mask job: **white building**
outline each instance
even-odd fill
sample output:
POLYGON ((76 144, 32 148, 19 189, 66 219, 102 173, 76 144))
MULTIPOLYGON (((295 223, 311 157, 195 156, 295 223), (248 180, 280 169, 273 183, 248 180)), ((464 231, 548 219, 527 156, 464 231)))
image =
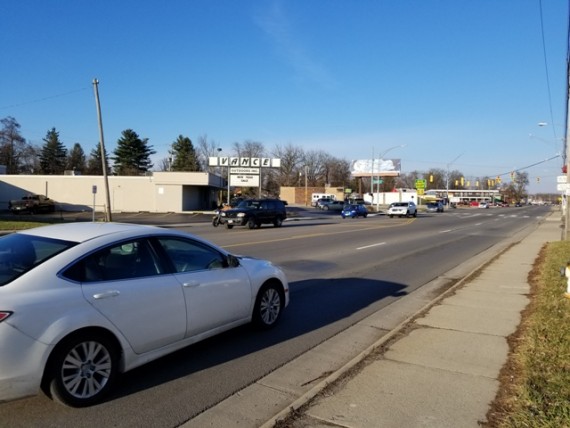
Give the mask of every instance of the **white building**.
MULTIPOLYGON (((154 172, 147 176, 108 176, 109 198, 112 212, 180 212, 213 208, 220 202, 219 193, 226 188, 227 182, 220 176, 204 172, 154 172)), ((95 205, 95 211, 106 211, 106 189, 104 176, 60 175, 0 175, 0 209, 8 209, 8 200, 19 199, 27 194, 42 194, 56 201, 58 210, 73 211, 92 210, 95 205)))

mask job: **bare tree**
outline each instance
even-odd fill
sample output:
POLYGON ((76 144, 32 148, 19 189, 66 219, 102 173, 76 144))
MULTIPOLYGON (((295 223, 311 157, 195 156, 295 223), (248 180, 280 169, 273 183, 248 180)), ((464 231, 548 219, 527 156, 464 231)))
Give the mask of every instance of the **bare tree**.
POLYGON ((17 174, 22 171, 22 157, 27 148, 26 140, 20 135, 20 125, 15 118, 9 116, 1 120, 0 121, 2 127, 0 130, 0 164, 5 165, 7 174, 17 174))
POLYGON ((351 180, 350 162, 345 159, 340 159, 330 156, 329 156, 325 163, 326 182, 331 186, 342 187, 346 187, 352 185, 351 180))
POLYGON ((276 146, 272 153, 273 157, 280 159, 281 163, 281 167, 277 173, 276 179, 281 186, 294 186, 298 184, 299 177, 299 173, 302 168, 302 163, 304 156, 303 149, 292 145, 293 144, 288 144, 285 146, 276 146))
POLYGON ((383 191, 391 191, 394 187, 401 188, 406 188, 410 189, 415 188, 415 184, 417 179, 421 178, 424 175, 416 170, 406 174, 401 174, 399 177, 392 181, 392 187, 386 179, 382 187, 383 191))
POLYGON ((234 151, 238 157, 242 158, 261 158, 265 156, 265 149, 263 143, 250 140, 247 140, 241 143, 237 142, 233 143, 233 147, 234 151))
MULTIPOLYGON (((461 172, 457 170, 452 170, 449 174, 448 182, 446 182, 446 186, 448 185, 449 190, 450 189, 456 189, 460 190, 465 188, 465 183, 464 176, 461 172)), ((446 188, 448 187, 443 187, 446 188)))
POLYGON ((312 187, 319 186, 324 186, 326 183, 326 162, 329 158, 329 156, 326 152, 313 150, 305 152, 304 161, 304 168, 307 175, 308 185, 312 187))
POLYGON ((19 163, 19 167, 21 172, 27 174, 39 174, 41 169, 40 166, 40 158, 41 148, 37 145, 30 144, 26 144, 25 148, 20 152, 19 163))
POLYGON ((165 157, 167 158, 162 158, 159 162, 157 168, 160 172, 170 171, 171 167, 171 158, 169 157, 165 157))
POLYGON ((447 174, 445 170, 436 168, 431 168, 433 169, 429 169, 426 175, 427 185, 427 189, 446 189, 446 174, 447 174))
POLYGON ((203 135, 198 137, 196 150, 196 154, 199 162, 203 171, 206 171, 210 173, 214 173, 216 171, 216 167, 209 167, 209 157, 216 157, 220 155, 221 149, 218 143, 213 140, 208 140, 207 135, 203 135))

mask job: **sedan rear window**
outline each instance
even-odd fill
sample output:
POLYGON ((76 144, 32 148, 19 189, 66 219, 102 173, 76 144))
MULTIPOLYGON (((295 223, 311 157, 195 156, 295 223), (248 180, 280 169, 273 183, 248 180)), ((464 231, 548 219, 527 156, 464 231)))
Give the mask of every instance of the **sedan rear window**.
POLYGON ((65 241, 15 233, 0 238, 0 286, 6 285, 13 280, 48 259, 76 245, 76 242, 65 241))

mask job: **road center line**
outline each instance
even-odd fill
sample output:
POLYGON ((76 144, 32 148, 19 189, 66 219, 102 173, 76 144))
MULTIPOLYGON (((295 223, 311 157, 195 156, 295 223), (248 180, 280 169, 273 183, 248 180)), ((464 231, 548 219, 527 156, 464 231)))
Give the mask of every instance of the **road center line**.
POLYGON ((366 246, 356 248, 356 250, 358 250, 370 248, 378 246, 384 245, 387 243, 385 242, 381 242, 383 243, 379 243, 366 246))

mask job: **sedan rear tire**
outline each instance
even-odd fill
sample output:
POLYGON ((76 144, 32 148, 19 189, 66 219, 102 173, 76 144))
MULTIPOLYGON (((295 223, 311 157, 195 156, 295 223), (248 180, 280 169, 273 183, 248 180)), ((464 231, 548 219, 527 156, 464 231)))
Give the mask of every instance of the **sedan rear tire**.
POLYGON ((106 336, 96 333, 86 333, 79 335, 75 335, 65 340, 59 344, 50 358, 50 362, 46 370, 45 385, 53 399, 67 405, 74 407, 85 407, 100 402, 108 393, 111 389, 117 376, 119 368, 118 359, 118 352, 114 343, 106 336))

